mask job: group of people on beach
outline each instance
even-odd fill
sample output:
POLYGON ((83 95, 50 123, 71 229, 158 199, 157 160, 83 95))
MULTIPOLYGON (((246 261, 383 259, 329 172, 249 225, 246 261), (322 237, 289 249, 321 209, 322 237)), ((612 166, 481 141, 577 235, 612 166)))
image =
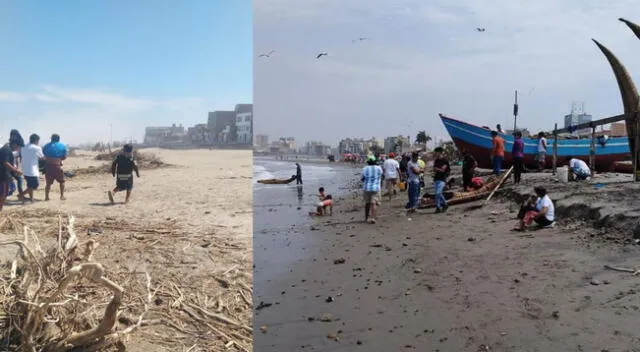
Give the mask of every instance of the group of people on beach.
MULTIPOLYGON (((26 202, 34 202, 34 191, 39 190, 41 174, 45 176, 44 200, 49 202, 51 188, 56 181, 59 185, 60 189, 60 200, 65 200, 65 173, 62 166, 69 154, 69 149, 60 139, 59 134, 52 134, 49 142, 40 148, 40 136, 34 133, 30 135, 28 144, 26 144, 21 134, 15 129, 10 131, 9 141, 0 148, 0 212, 8 198, 15 193, 19 201, 26 202)), ((121 191, 127 191, 125 203, 129 201, 133 184, 133 171, 139 177, 138 168, 133 158, 133 147, 128 144, 123 147, 122 153, 118 154, 111 165, 111 173, 116 179, 116 187, 107 193, 111 202, 114 203, 114 194, 121 191)))
POLYGON ((28 201, 33 202, 33 192, 39 188, 40 182, 40 174, 45 173, 45 200, 48 201, 52 185, 58 181, 60 188, 60 199, 65 201, 65 178, 63 168, 63 162, 68 155, 68 150, 65 144, 61 143, 59 134, 52 134, 50 142, 43 147, 39 147, 40 137, 35 133, 30 135, 28 145, 17 130, 11 130, 9 141, 0 148, 0 212, 8 197, 17 191, 17 198, 23 202, 28 201))

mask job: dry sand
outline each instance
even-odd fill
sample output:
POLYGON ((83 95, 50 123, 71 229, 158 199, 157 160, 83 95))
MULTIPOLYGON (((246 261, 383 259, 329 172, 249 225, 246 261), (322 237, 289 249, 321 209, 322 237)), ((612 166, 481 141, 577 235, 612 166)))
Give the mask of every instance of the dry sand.
POLYGON ((401 215, 406 193, 381 207, 378 225, 364 224, 360 197, 343 197, 334 208, 334 217, 320 219, 310 228, 278 234, 291 250, 307 254, 289 268, 289 274, 272 280, 266 293, 253 300, 273 305, 259 310, 254 322, 258 326, 265 326, 267 331, 254 337, 256 351, 471 351, 597 351, 640 351, 635 323, 640 319, 640 276, 604 269, 604 264, 632 268, 640 266, 637 258, 640 251, 632 235, 638 215, 622 216, 638 206, 638 185, 609 183, 625 177, 602 178, 579 185, 558 184, 548 175, 524 174, 524 184, 515 190, 505 190, 482 209, 470 209, 476 203, 452 206, 445 215, 422 210, 408 218, 401 215), (515 224, 517 205, 513 200, 531 192, 533 183, 548 185, 560 219, 558 227, 520 234, 509 231, 515 224), (593 187, 598 181, 606 184, 600 188, 593 187))
MULTIPOLYGON (((115 183, 110 173, 96 173, 86 168, 102 166, 105 162, 95 160, 95 153, 86 152, 69 158, 65 163, 65 171, 82 170, 67 182, 66 201, 60 201, 57 185, 53 188, 51 201, 43 202, 43 190, 36 191, 36 203, 21 205, 14 200, 0 215, 0 219, 8 217, 19 219, 36 230, 46 245, 54 240, 58 229, 58 214, 76 216, 80 243, 92 238, 100 243, 94 258, 106 267, 109 277, 116 281, 131 277, 140 283, 140 292, 128 292, 127 305, 139 306, 139 296, 144 296, 144 271, 151 275, 153 288, 156 292, 151 309, 145 318, 156 323, 142 328, 130 336, 125 344, 133 351, 232 351, 251 350, 251 331, 223 324, 194 307, 232 319, 247 327, 252 325, 251 293, 252 237, 252 158, 251 151, 192 150, 163 150, 145 149, 142 153, 152 153, 171 166, 149 170, 141 168, 141 178, 135 178, 131 204, 110 205, 106 193, 115 183), (98 230, 101 234, 89 235, 87 229, 98 230)), ((15 249, 4 246, 1 250, 3 263, 14 256, 15 249)), ((20 237, 5 227, 1 240, 20 237)), ((123 315, 135 316, 136 310, 125 305, 123 315)), ((123 193, 116 195, 116 201, 121 203, 125 198, 123 193)), ((128 323, 122 320, 117 328, 123 329, 128 323)))

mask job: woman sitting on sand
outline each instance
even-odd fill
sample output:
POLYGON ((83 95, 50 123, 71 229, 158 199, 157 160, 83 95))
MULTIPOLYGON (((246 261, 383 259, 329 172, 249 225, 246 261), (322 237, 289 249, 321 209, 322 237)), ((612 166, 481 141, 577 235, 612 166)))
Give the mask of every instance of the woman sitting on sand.
POLYGON ((536 195, 529 198, 522 206, 518 215, 519 225, 512 230, 517 231, 523 231, 534 222, 540 227, 551 227, 555 224, 554 211, 554 205, 549 197, 545 188, 540 186, 534 188, 536 195))

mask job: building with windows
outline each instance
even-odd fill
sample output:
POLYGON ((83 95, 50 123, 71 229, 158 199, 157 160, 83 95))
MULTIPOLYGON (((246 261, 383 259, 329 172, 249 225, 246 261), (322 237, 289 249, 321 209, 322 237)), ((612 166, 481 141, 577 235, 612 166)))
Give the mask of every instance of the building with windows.
POLYGON ((235 121, 236 143, 240 144, 251 145, 253 144, 253 104, 237 104, 235 107, 236 118, 235 121))
POLYGON ((145 127, 145 133, 143 143, 150 146, 157 146, 163 143, 179 141, 184 138, 186 134, 185 129, 181 124, 179 125, 174 124, 171 126, 167 126, 145 127))
POLYGON ((265 147, 269 145, 269 137, 268 135, 260 134, 256 134, 254 140, 254 146, 259 147, 265 147))
POLYGON ((215 111, 209 112, 208 116, 207 127, 212 137, 212 144, 226 144, 235 141, 236 135, 235 137, 236 111, 215 111))

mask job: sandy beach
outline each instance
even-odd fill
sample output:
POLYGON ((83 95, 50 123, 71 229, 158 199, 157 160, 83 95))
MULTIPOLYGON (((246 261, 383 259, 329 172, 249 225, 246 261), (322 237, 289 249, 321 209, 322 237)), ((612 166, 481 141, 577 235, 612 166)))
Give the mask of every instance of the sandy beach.
MULTIPOLYGON (((115 331, 121 331, 135 324, 146 304, 148 310, 140 327, 123 339, 128 351, 251 351, 252 301, 252 206, 251 180, 252 160, 251 151, 191 150, 172 150, 144 149, 140 153, 156 156, 164 164, 151 169, 140 167, 141 178, 135 178, 131 204, 123 205, 124 194, 116 194, 116 205, 110 205, 106 193, 115 183, 110 173, 95 171, 110 162, 95 160, 96 153, 82 152, 65 160, 65 171, 74 171, 77 175, 67 180, 66 201, 59 201, 58 185, 54 185, 51 200, 45 203, 42 188, 35 193, 36 203, 23 205, 13 199, 0 215, 0 241, 22 238, 22 225, 27 225, 37 233, 41 247, 54 246, 59 232, 59 215, 64 225, 68 216, 75 216, 79 247, 91 239, 99 243, 92 260, 104 265, 106 277, 124 286, 125 294, 115 331), (145 283, 146 272, 150 278, 150 286, 145 283)), ((16 254, 15 247, 1 247, 3 271, 16 254)), ((99 314, 108 300, 103 300, 92 314, 99 314)))
POLYGON ((640 251, 633 236, 636 221, 638 185, 617 182, 630 180, 626 175, 602 175, 587 184, 560 184, 549 174, 524 174, 522 186, 515 190, 509 184, 486 206, 474 209, 480 202, 451 206, 446 214, 434 214, 432 210, 423 210, 409 217, 401 215, 406 195, 402 193, 390 203, 383 201, 377 225, 363 223, 363 207, 357 192, 338 201, 332 217, 318 219, 303 228, 294 228, 272 234, 273 240, 286 243, 291 256, 301 253, 284 274, 273 278, 254 297, 257 306, 255 326, 263 326, 263 333, 256 333, 254 345, 258 351, 509 351, 638 351, 640 346, 633 323, 640 318, 639 279, 630 273, 604 269, 605 265, 635 269, 640 251), (523 233, 511 233, 518 207, 515 201, 532 192, 533 185, 545 184, 556 205, 558 224, 555 228, 523 233))

